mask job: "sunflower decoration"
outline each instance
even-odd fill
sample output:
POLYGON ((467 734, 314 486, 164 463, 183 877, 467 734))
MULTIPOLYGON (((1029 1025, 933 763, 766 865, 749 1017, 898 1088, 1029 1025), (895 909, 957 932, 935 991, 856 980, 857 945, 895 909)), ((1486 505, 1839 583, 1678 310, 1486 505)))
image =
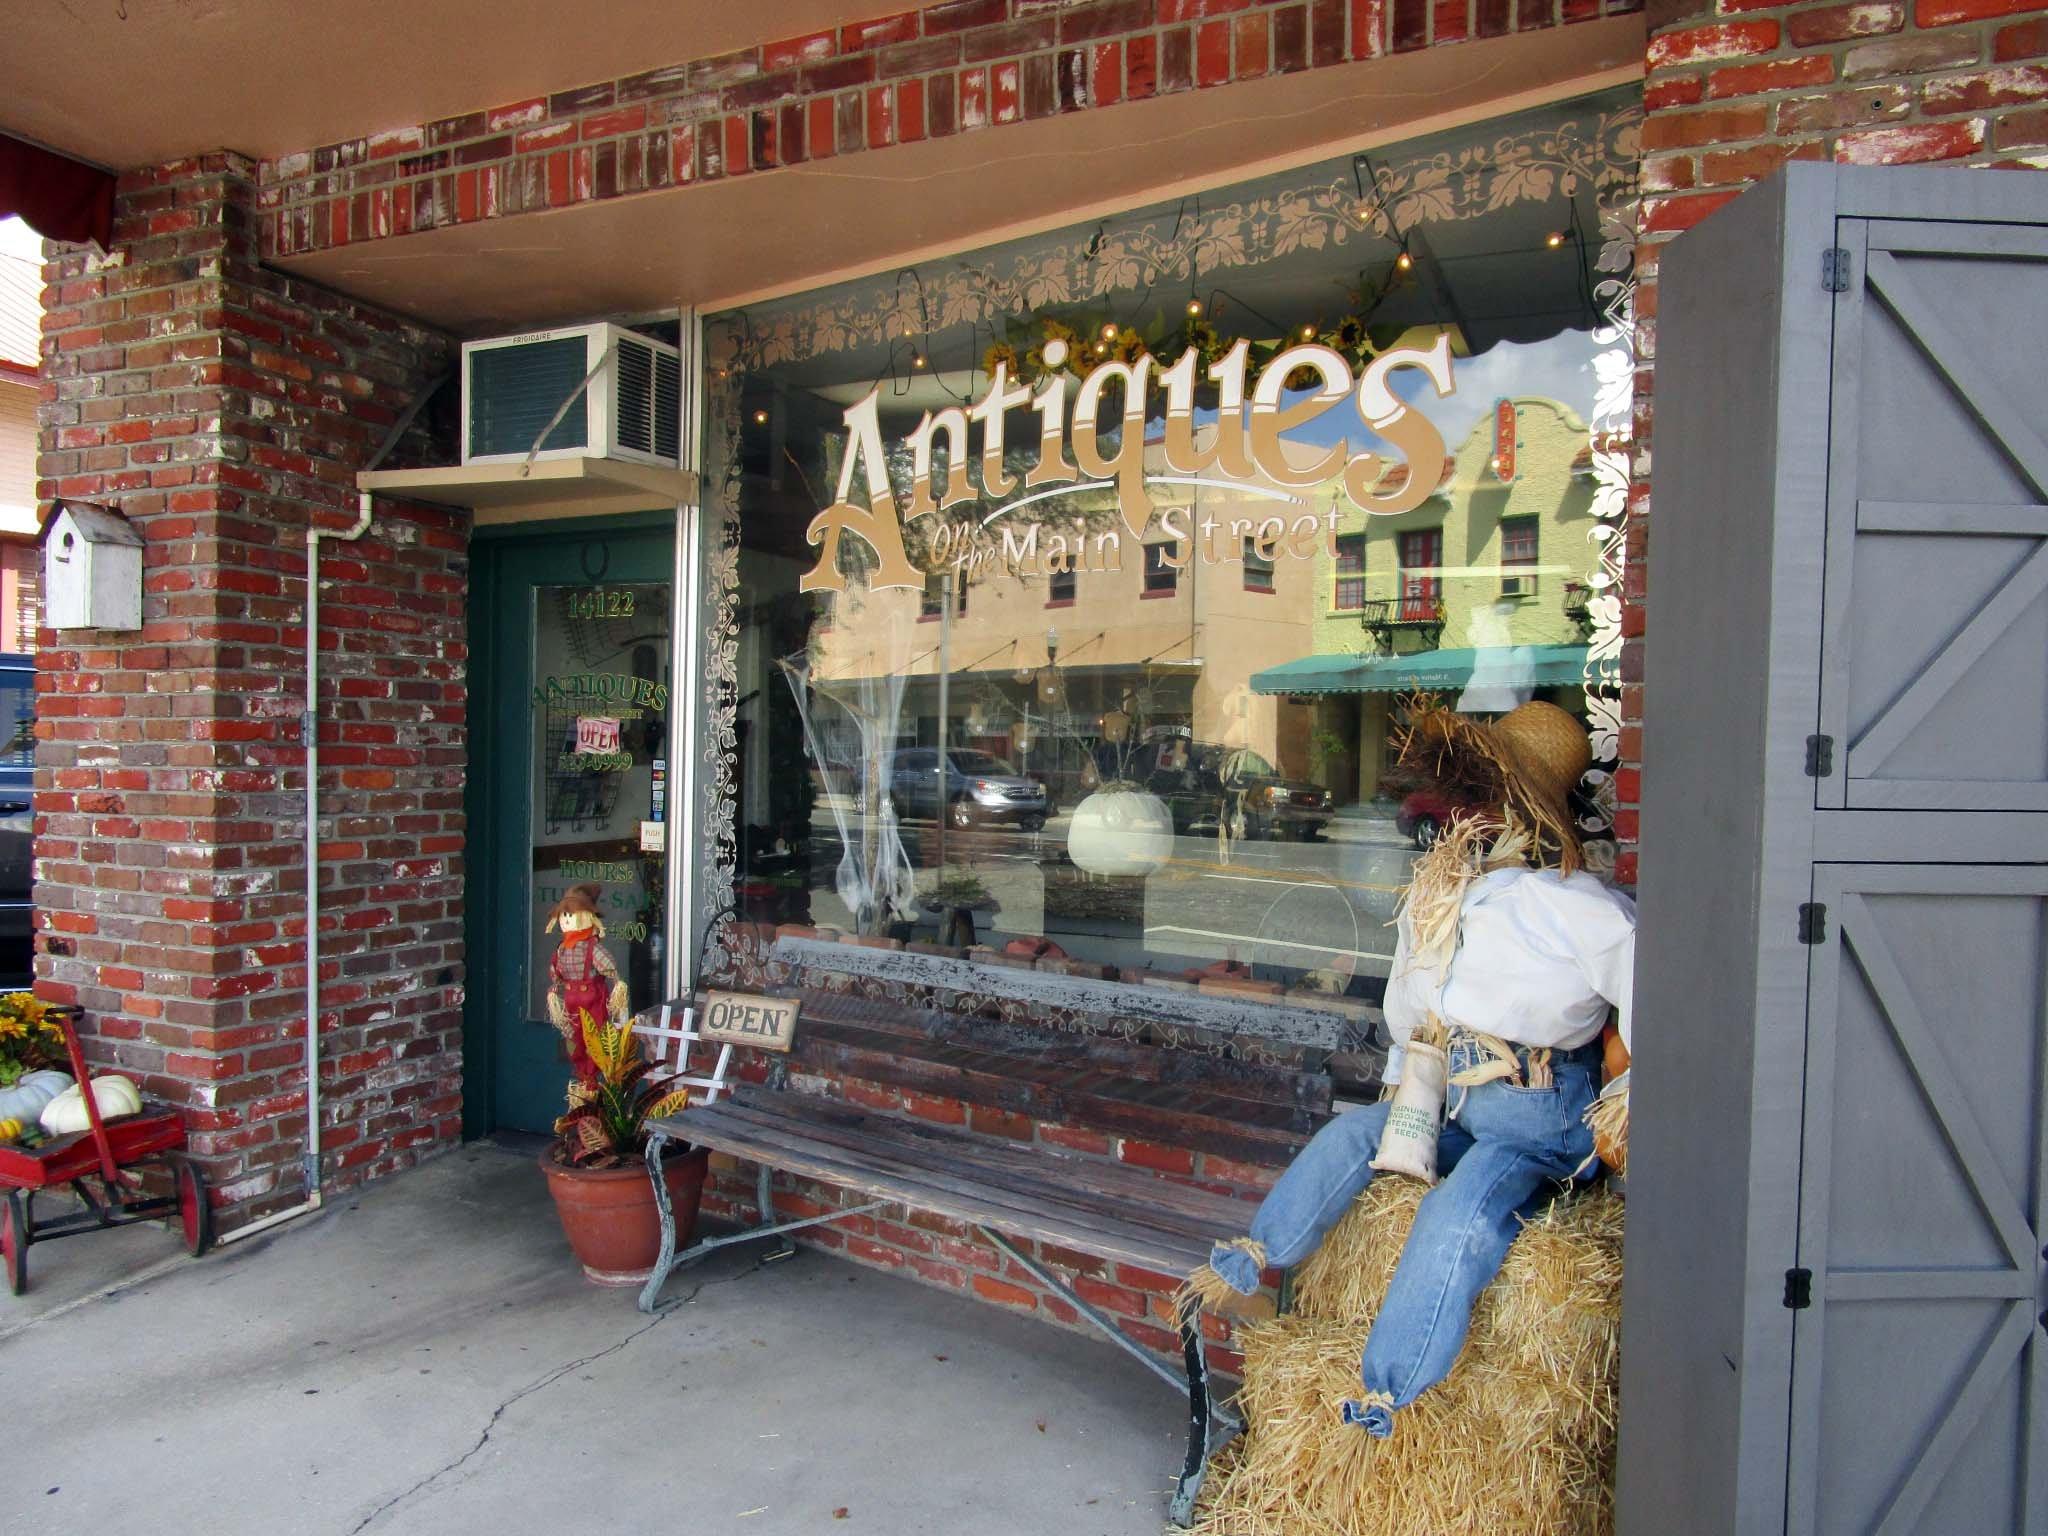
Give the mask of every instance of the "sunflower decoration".
POLYGON ((1363 363, 1371 355, 1372 349, 1365 317, 1354 312, 1342 318, 1326 340, 1341 355, 1354 362, 1363 363))
POLYGON ((1030 377, 1037 380, 1055 372, 1066 372, 1078 377, 1085 375, 1090 360, 1088 347, 1080 335, 1071 327, 1048 316, 1040 322, 1040 342, 1024 354, 1023 364, 1030 377), (1045 357, 1045 347, 1056 340, 1066 346, 1066 355, 1057 369, 1049 365, 1045 357))
POLYGON ((1193 350, 1197 357, 1199 367, 1205 369, 1221 358, 1228 350, 1217 327, 1205 317, 1190 317, 1185 326, 1186 350, 1193 350))
POLYGON ((1108 360, 1125 364, 1134 364, 1149 353, 1150 349, 1143 336, 1133 327, 1121 327, 1108 339, 1108 360))
POLYGON ((1019 378, 1022 361, 1016 347, 1007 341, 995 341, 987 348, 982 359, 982 372, 992 379, 999 368, 1005 369, 1012 379, 1019 378))
POLYGON ((64 1034, 51 1006, 29 992, 13 992, 0 997, 0 1087, 11 1087, 28 1071, 65 1068, 67 1061, 64 1034))

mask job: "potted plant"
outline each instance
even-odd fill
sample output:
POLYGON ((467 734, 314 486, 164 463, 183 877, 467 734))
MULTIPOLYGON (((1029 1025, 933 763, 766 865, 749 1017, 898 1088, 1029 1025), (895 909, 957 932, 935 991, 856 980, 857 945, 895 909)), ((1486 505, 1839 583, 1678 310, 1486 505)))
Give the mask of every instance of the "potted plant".
POLYGON ((979 911, 991 914, 999 910, 998 904, 976 873, 970 869, 952 868, 941 872, 922 895, 921 904, 926 912, 939 915, 938 942, 948 946, 971 947, 976 943, 974 912, 979 911))
MULTIPOLYGON (((588 1279, 603 1285, 638 1286, 650 1275, 660 1249, 659 1215, 645 1161, 647 1120, 679 1112, 688 1102, 688 1091, 674 1088, 637 1049, 632 1021, 603 1024, 581 1009, 580 1022, 585 1057, 569 1082, 566 1111, 555 1123, 555 1138, 540 1158, 565 1234, 588 1279)), ((673 1142, 662 1166, 680 1247, 687 1245, 694 1229, 708 1162, 707 1150, 673 1142)))

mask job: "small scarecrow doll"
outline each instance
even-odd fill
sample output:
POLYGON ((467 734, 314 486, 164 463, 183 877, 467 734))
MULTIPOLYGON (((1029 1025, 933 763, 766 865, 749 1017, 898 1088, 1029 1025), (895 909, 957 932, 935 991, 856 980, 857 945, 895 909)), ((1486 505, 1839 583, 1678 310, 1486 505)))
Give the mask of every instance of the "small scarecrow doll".
POLYGON ((549 962, 550 982, 547 1001, 549 1018, 566 1043, 575 1075, 582 1081, 593 1080, 598 1072, 584 1045, 582 1026, 583 1015, 614 1025, 624 1024, 629 1012, 628 991, 609 952, 597 942, 606 932, 596 907, 603 891, 592 883, 572 887, 551 911, 544 932, 560 929, 562 938, 549 962))
POLYGON ((1479 809, 1459 820, 1417 864, 1397 918, 1398 937, 1383 1008, 1393 1042, 1385 1073, 1389 1098, 1337 1116, 1320 1130, 1263 1200, 1245 1237, 1219 1244, 1187 1283, 1189 1299, 1237 1316, 1271 1316, 1270 1303, 1258 1294, 1262 1268, 1295 1266, 1312 1254, 1378 1171, 1401 1171, 1430 1182, 1361 1358, 1362 1396, 1341 1406, 1344 1420, 1381 1439, 1392 1434, 1395 1413, 1449 1373, 1466 1339, 1473 1303, 1498 1272, 1522 1218, 1596 1163, 1594 1121, 1625 1117, 1625 1095, 1602 1103, 1603 1027, 1618 1008, 1622 1044, 1629 1038, 1635 923, 1633 904, 1585 871, 1568 798, 1591 758, 1583 727, 1556 705, 1531 701, 1489 725, 1430 704, 1417 710, 1402 746, 1402 761, 1433 772, 1448 790, 1479 809))

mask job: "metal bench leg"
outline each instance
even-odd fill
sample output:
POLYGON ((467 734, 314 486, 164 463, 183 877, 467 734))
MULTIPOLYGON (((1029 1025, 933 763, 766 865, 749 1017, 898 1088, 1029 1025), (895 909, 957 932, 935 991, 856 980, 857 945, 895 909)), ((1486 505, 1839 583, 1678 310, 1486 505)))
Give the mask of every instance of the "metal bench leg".
MULTIPOLYGON (((757 1164, 757 1208, 759 1216, 758 1231, 776 1231, 772 1193, 772 1168, 766 1163, 757 1164)), ((777 1246, 764 1255, 758 1262, 764 1265, 783 1261, 794 1257, 799 1252, 784 1230, 777 1246)))
POLYGON ((1196 1311, 1183 1308, 1179 1322, 1186 1376, 1175 1372, 1126 1335, 1108 1317, 1081 1298, 1067 1284, 990 1227, 977 1226, 979 1234, 1070 1305, 1111 1340, 1174 1389, 1186 1391, 1190 1410, 1190 1432, 1186 1454, 1170 1507, 1171 1518, 1177 1526, 1190 1526, 1209 1458, 1241 1430, 1241 1421, 1231 1412, 1212 1403, 1208 1392, 1206 1354, 1196 1311))
POLYGON ((760 1164, 757 1179, 757 1194, 761 1223, 734 1233, 702 1239, 677 1253, 674 1220, 660 1166, 660 1153, 668 1138, 658 1131, 649 1133, 648 1162, 661 1229, 661 1247, 654 1267, 638 1299, 639 1310, 652 1314, 657 1308, 657 1298, 672 1271, 690 1265, 716 1249, 765 1237, 781 1237, 781 1243, 760 1261, 763 1265, 789 1258, 798 1251, 786 1234, 798 1230, 880 1210, 891 1202, 879 1201, 814 1217, 776 1224, 773 1219, 771 1168, 760 1164))
POLYGON ((1168 1510, 1173 1524, 1184 1528, 1191 1525, 1210 1456, 1220 1443, 1212 1444, 1216 1420, 1208 1390, 1205 1344, 1201 1331, 1198 1307, 1185 1303, 1178 1308, 1178 1323, 1183 1352, 1190 1413, 1188 1444, 1183 1466, 1168 1510))
POLYGON ((659 1293, 676 1261, 676 1233, 673 1213, 662 1167, 662 1157, 669 1138, 657 1128, 649 1133, 646 1156, 660 1227, 660 1245, 657 1260, 639 1296, 638 1309, 645 1313, 652 1313, 659 1293))

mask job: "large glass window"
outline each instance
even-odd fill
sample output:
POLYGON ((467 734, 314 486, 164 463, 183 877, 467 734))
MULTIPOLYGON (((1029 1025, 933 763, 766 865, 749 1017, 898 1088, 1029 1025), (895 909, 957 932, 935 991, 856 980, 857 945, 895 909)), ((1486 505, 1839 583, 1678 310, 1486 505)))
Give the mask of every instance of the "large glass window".
MULTIPOLYGON (((1632 190, 1634 109, 1617 97, 1581 101, 773 304, 714 319, 710 491, 720 533, 708 562, 713 660, 705 752, 715 781, 748 787, 735 820, 712 787, 712 909, 809 966, 838 943, 844 970, 1022 998, 1017 966, 1082 982, 1308 1010, 1376 1000, 1390 957, 1393 907, 1416 853, 1417 799, 1443 793, 1394 761, 1403 698, 1426 688, 1489 715, 1536 696, 1585 709, 1587 594, 1608 590, 1621 504, 1601 423, 1626 423, 1627 381, 1600 286, 1615 262, 1600 233, 1632 190)), ((713 945, 714 966, 739 963, 735 945, 713 945)))

